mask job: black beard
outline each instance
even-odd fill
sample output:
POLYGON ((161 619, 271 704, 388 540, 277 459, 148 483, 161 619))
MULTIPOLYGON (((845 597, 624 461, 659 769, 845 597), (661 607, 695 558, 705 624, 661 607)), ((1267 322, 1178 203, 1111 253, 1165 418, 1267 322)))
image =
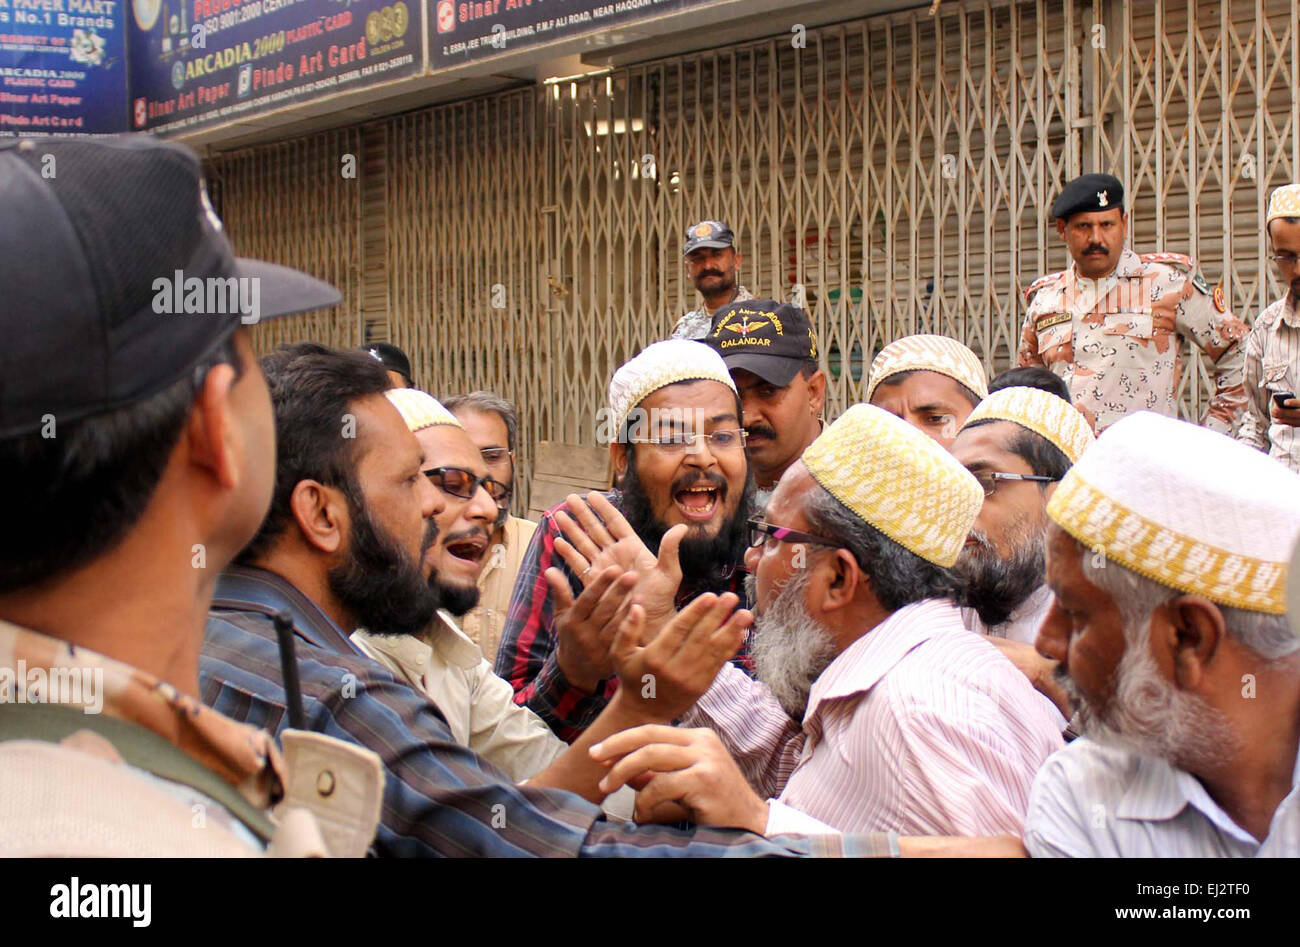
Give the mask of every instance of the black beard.
POLYGON ((434 580, 440 599, 440 607, 459 619, 473 609, 478 603, 480 596, 480 589, 476 586, 464 586, 454 585, 437 580, 436 575, 434 580))
POLYGON ((351 536, 345 560, 328 571, 327 580, 331 592, 357 619, 359 626, 376 635, 418 634, 428 626, 441 603, 436 573, 426 580, 421 569, 424 556, 437 537, 437 526, 433 519, 428 520, 420 555, 413 561, 397 540, 374 521, 356 489, 346 489, 351 523, 351 536))
MULTIPOLYGON (((1018 543, 1010 560, 1000 560, 991 546, 981 545, 964 549, 952 570, 959 581, 958 604, 974 609, 985 626, 1001 625, 1045 580, 1045 544, 1043 535, 1018 543)), ((973 533, 980 540, 984 537, 973 533)))
MULTIPOLYGON (((747 470, 744 491, 735 513, 723 522, 721 529, 712 537, 700 535, 695 527, 691 527, 678 549, 683 578, 679 591, 679 599, 686 595, 693 597, 704 592, 724 592, 729 590, 731 577, 737 569, 743 570, 744 556, 748 547, 748 519, 752 511, 755 488, 752 473, 747 470)), ((657 555, 660 542, 669 527, 654 517, 647 494, 636 472, 634 456, 619 484, 621 494, 617 506, 639 538, 657 555)), ((719 503, 724 502, 729 488, 725 483, 719 483, 719 503)))

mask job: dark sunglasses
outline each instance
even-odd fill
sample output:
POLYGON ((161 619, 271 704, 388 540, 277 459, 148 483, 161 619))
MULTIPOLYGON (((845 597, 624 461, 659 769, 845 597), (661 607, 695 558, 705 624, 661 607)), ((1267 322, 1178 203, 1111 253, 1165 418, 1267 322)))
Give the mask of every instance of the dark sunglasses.
POLYGON ((509 487, 489 476, 477 477, 470 471, 455 467, 439 467, 423 471, 433 484, 449 495, 463 499, 472 499, 479 487, 484 487, 499 509, 508 506, 511 492, 509 487))

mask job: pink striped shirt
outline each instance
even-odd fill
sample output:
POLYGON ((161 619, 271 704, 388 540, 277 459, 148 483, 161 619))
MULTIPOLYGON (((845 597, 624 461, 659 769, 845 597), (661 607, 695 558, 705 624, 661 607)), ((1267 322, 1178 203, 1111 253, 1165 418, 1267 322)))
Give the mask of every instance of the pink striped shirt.
POLYGON ((1024 675, 993 646, 964 627, 959 610, 946 601, 928 600, 902 608, 842 652, 814 683, 802 728, 789 718, 762 685, 725 669, 684 723, 714 727, 759 793, 781 795, 769 803, 768 833, 897 831, 901 834, 973 836, 1022 832, 1032 778, 1047 757, 1063 745, 1059 729, 1024 675))

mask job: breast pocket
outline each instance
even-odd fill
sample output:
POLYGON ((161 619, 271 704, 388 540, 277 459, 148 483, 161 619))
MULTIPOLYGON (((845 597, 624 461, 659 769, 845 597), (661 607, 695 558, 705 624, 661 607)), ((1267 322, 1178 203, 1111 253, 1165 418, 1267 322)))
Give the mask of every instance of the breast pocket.
POLYGON ((1289 364, 1284 361, 1265 361, 1262 366, 1261 387, 1273 392, 1292 392, 1293 388, 1288 377, 1289 364))
POLYGON ((1035 324, 1039 354, 1046 365, 1062 361, 1069 362, 1074 361, 1073 348, 1073 316, 1069 313, 1052 313, 1039 317, 1035 324))
POLYGON ((1145 366, 1152 358, 1152 340, 1154 332, 1154 321, 1151 311, 1120 311, 1104 313, 1100 329, 1107 345, 1114 348, 1116 365, 1145 366))

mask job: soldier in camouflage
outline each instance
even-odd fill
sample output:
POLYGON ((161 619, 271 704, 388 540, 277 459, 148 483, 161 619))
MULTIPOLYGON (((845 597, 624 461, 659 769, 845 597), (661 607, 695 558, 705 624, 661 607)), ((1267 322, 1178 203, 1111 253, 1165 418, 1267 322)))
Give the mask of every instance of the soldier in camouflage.
POLYGON ((1245 404, 1243 380, 1245 324, 1228 312, 1222 287, 1212 288, 1199 274, 1191 257, 1176 253, 1138 254, 1125 246, 1128 220, 1121 181, 1107 174, 1087 174, 1066 185, 1051 211, 1074 262, 1068 269, 1036 280, 1026 291, 1028 308, 1019 348, 1019 365, 1046 367, 1067 381, 1075 404, 1095 415, 1098 433, 1127 414, 1146 409, 1176 418, 1178 388, 1185 366, 1184 337, 1212 362, 1216 388, 1201 423, 1214 430, 1231 435, 1245 404))

